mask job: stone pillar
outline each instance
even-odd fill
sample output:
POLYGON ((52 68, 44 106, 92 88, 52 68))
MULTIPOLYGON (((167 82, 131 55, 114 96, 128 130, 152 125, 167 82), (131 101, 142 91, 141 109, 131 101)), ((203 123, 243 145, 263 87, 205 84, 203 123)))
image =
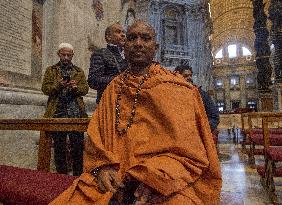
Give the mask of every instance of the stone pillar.
POLYGON ((259 111, 272 111, 273 107, 273 102, 271 95, 271 91, 269 87, 271 84, 271 75, 272 69, 269 61, 270 53, 270 48, 268 43, 268 39, 269 33, 266 25, 267 17, 265 13, 264 14, 264 9, 263 0, 253 0, 253 15, 255 20, 253 28, 256 36, 254 44, 256 51, 256 65, 258 70, 257 79, 258 83, 259 99, 259 111))
POLYGON ((230 76, 226 76, 228 77, 224 78, 224 82, 225 94, 225 104, 226 110, 231 110, 231 104, 230 89, 230 76))
POLYGON ((150 7, 150 20, 151 26, 152 24, 155 29, 157 34, 156 40, 160 43, 159 48, 156 55, 156 59, 155 60, 159 62, 161 61, 161 55, 162 45, 161 40, 162 42, 161 35, 162 34, 161 27, 161 18, 160 3, 156 1, 152 1, 150 7))
POLYGON ((212 64, 213 60, 211 52, 212 51, 211 46, 210 36, 212 31, 212 20, 209 13, 208 3, 207 1, 204 5, 203 13, 205 29, 204 33, 204 37, 203 42, 204 40, 203 52, 204 54, 203 59, 203 64, 204 70, 202 71, 206 74, 202 77, 201 85, 207 88, 210 86, 210 83, 212 79, 212 64))
POLYGON ((271 0, 269 10, 269 17, 272 23, 271 33, 272 41, 272 42, 274 46, 274 51, 273 62, 275 73, 275 82, 277 82, 281 83, 282 81, 282 4, 281 0, 271 0))
POLYGON ((273 103, 273 96, 271 92, 264 92, 266 93, 259 92, 259 96, 258 111, 262 111, 269 112, 273 111, 274 106, 273 103))
POLYGON ((208 12, 207 4, 193 4, 185 3, 184 6, 186 18, 186 26, 188 31, 188 35, 185 39, 188 46, 189 55, 191 56, 191 60, 189 60, 189 64, 193 67, 194 77, 194 83, 198 85, 203 85, 205 88, 206 86, 203 79, 197 76, 203 76, 200 74, 205 73, 207 63, 205 49, 206 44, 205 40, 207 27, 205 18, 208 12))
POLYGON ((240 91, 241 95, 240 93, 241 103, 241 108, 245 108, 246 106, 247 101, 246 96, 246 82, 245 75, 240 75, 240 91))
POLYGON ((280 83, 276 82, 272 87, 272 94, 273 98, 274 110, 275 111, 281 112, 282 110, 282 83, 280 83))

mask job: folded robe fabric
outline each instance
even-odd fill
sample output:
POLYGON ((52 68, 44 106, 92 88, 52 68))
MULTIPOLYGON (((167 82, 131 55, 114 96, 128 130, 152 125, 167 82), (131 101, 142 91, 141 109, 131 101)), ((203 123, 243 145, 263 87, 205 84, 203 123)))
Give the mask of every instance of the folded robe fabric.
POLYGON ((143 85, 137 103, 136 114, 133 120, 133 124, 123 136, 118 136, 115 128, 117 95, 124 81, 123 90, 120 102, 120 128, 125 128, 129 118, 138 85, 143 77, 131 75, 125 80, 123 74, 115 78, 106 89, 98 106, 91 120, 87 131, 89 136, 86 140, 84 158, 85 172, 70 187, 50 204, 54 205, 69 204, 106 205, 112 196, 110 192, 103 194, 99 192, 96 180, 90 173, 94 168, 106 165, 112 165, 118 168, 121 178, 128 174, 152 188, 165 198, 165 202, 161 203, 166 205, 205 204, 214 205, 219 204, 221 187, 221 175, 218 157, 202 101, 197 88, 187 82, 180 76, 164 69, 158 64, 153 63, 149 69, 149 77, 143 85))

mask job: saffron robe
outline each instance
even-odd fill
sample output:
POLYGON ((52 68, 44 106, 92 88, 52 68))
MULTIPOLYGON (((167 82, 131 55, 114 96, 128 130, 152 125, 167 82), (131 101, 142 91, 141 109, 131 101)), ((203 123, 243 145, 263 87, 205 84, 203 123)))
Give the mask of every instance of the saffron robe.
MULTIPOLYGON (((84 162, 84 173, 64 192, 49 204, 54 205, 68 204, 73 205, 107 205, 112 195, 110 192, 103 194, 99 192, 97 181, 90 173, 94 168, 106 165, 111 165, 118 167, 121 178, 128 174, 147 185, 166 197, 166 202, 157 204, 170 205, 184 205, 188 204, 207 205, 219 205, 222 180, 219 161, 202 100, 197 88, 178 75, 164 69, 159 64, 153 63, 149 69, 149 77, 142 86, 132 126, 128 130, 122 137, 118 136, 115 127, 116 112, 115 107, 118 92, 122 83, 123 75, 117 76, 109 85, 104 92, 101 100, 90 122, 88 129, 88 138, 85 143, 84 162)), ((119 128, 125 128, 130 115, 137 88, 142 77, 130 75, 126 81, 120 101, 120 121, 119 128)))

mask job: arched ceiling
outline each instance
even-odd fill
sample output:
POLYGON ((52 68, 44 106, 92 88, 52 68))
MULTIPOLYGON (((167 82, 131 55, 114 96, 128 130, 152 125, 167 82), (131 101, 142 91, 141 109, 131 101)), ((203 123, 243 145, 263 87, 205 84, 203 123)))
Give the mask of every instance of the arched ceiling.
POLYGON ((253 30, 253 22, 254 22, 252 13, 253 9, 252 2, 249 0, 211 0, 211 11, 213 24, 212 45, 214 51, 218 50, 221 47, 226 44, 239 42, 245 44, 253 50, 253 44, 255 37, 253 30))
MULTIPOLYGON (((242 43, 249 47, 250 49, 254 51, 254 47, 253 46, 255 38, 255 35, 253 31, 253 25, 254 21, 253 16, 253 6, 251 0, 210 0, 211 8, 211 12, 213 24, 212 45, 213 52, 215 52, 225 45, 232 43, 242 43)), ((264 3, 266 3, 265 10, 267 14, 269 4, 269 0, 264 0, 264 3)))

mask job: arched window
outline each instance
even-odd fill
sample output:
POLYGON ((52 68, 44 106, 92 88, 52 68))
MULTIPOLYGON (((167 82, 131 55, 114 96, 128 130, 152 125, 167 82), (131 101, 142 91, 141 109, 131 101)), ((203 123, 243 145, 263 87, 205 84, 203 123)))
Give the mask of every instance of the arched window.
POLYGON ((229 45, 228 48, 228 54, 229 58, 233 58, 237 57, 237 48, 236 44, 231 44, 233 45, 229 45))
POLYGON ((215 62, 219 61, 220 62, 222 60, 218 60, 216 59, 221 59, 224 57, 232 58, 233 59, 239 57, 245 57, 246 60, 250 60, 251 59, 253 54, 252 54, 251 50, 244 46, 240 43, 236 44, 230 44, 225 47, 222 48, 221 47, 219 51, 218 49, 214 57, 215 58, 215 62))
POLYGON ((131 8, 127 10, 127 12, 125 22, 125 26, 128 27, 129 26, 134 22, 135 18, 135 11, 131 8))
POLYGON ((221 49, 216 53, 215 58, 218 59, 223 58, 223 49, 221 49))
POLYGON ((248 56, 252 55, 250 51, 250 50, 245 47, 242 47, 242 55, 244 56, 248 56))

